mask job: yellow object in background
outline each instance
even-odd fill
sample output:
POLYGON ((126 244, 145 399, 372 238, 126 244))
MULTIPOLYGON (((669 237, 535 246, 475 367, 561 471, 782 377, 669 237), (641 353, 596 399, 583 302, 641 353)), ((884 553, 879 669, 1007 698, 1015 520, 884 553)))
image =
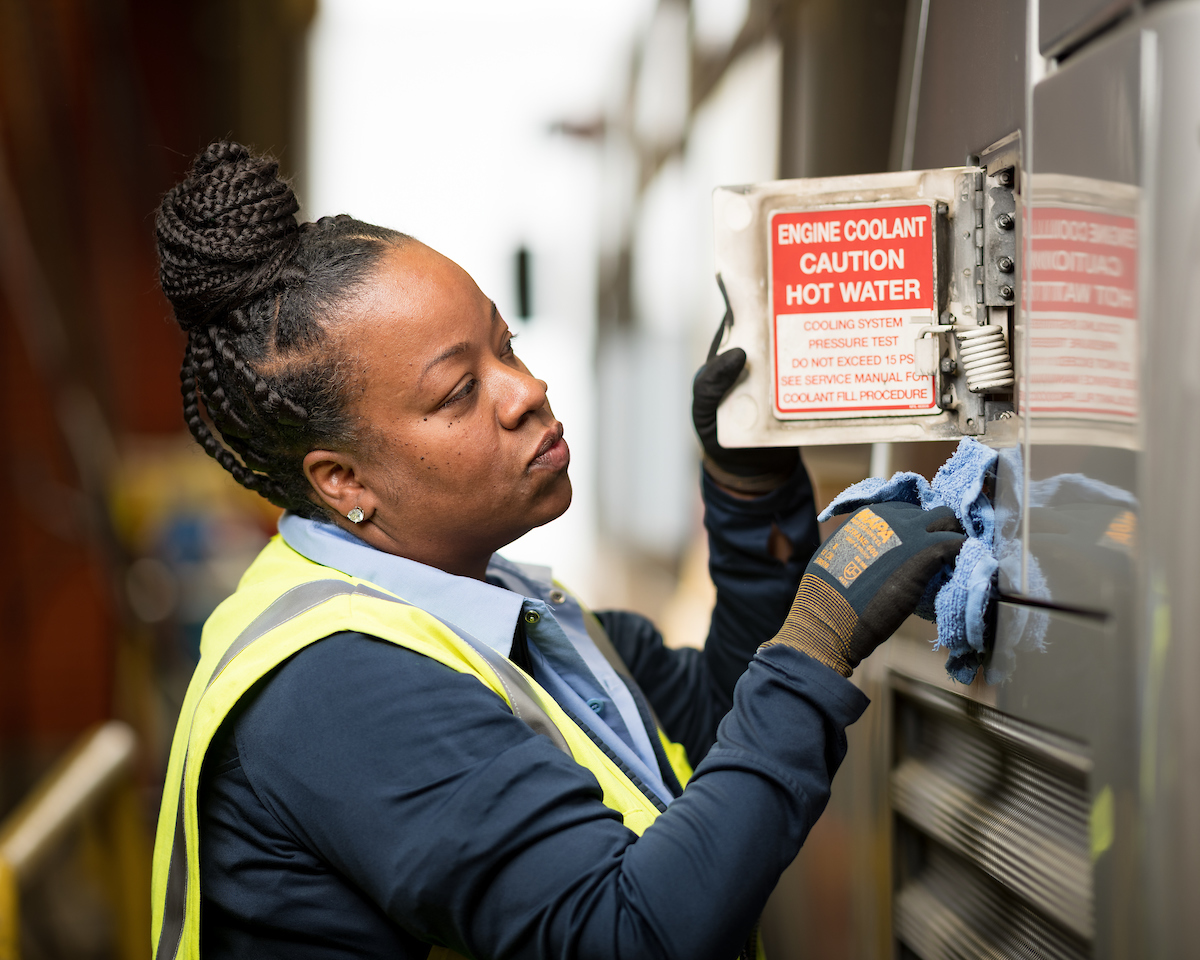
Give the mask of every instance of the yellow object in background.
POLYGON ((1089 819, 1089 842, 1091 858, 1094 862, 1113 845, 1115 830, 1115 811, 1114 796, 1111 787, 1106 785, 1094 799, 1089 819))
POLYGON ((0 960, 16 960, 19 956, 19 896, 16 875, 6 861, 0 856, 0 960))
MULTIPOLYGON (((37 909, 45 910, 47 888, 72 913, 87 912, 90 900, 104 904, 104 915, 111 917, 111 950, 106 954, 117 960, 146 960, 149 955, 149 846, 136 789, 131 776, 138 744, 134 731, 121 721, 109 721, 90 730, 51 768, 0 825, 0 960, 16 960, 20 955, 21 886, 25 892, 29 936, 36 942, 37 930, 45 930, 46 917, 37 918, 37 909), (83 884, 63 883, 64 877, 84 880, 83 884)), ((68 955, 72 955, 70 940, 62 941, 68 955)))

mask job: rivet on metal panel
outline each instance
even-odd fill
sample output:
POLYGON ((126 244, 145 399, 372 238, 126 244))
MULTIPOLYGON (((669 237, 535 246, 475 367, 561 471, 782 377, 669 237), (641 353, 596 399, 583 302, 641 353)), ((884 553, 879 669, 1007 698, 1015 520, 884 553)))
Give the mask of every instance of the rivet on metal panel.
POLYGON ((996 224, 999 229, 1006 230, 1012 229, 1014 225, 1014 218, 1009 213, 1001 213, 996 219, 996 224))
POLYGON ((1003 256, 997 259, 997 266, 1000 271, 1006 273, 1012 273, 1015 265, 1013 259, 1007 256, 1003 256))
POLYGON ((1002 297, 1009 300, 1013 299, 1015 292, 1013 287, 1009 285, 1002 285, 1000 288, 1000 292, 1002 297))

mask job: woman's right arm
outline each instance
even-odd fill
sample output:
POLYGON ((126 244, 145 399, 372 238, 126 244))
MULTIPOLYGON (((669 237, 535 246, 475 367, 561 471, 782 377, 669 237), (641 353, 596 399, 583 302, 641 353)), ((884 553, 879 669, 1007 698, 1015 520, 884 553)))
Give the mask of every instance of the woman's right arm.
POLYGON ((738 684, 734 706, 688 788, 639 839, 603 803, 595 777, 533 732, 477 680, 390 644, 359 637, 354 643, 325 641, 303 651, 281 668, 239 719, 237 737, 243 767, 257 794, 286 829, 357 886, 397 923, 416 936, 476 956, 613 958, 646 957, 728 960, 736 954, 778 879, 827 802, 831 780, 845 752, 844 729, 866 708, 866 697, 838 674, 795 649, 778 645, 757 655, 738 684))

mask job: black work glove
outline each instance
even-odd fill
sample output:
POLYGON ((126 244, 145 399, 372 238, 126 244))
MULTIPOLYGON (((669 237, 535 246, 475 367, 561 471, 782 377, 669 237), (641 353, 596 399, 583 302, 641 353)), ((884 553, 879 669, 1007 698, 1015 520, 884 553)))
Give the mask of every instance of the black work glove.
POLYGON ((736 347, 717 355, 717 350, 726 328, 733 324, 733 316, 722 279, 718 274, 717 281, 726 305, 726 310, 711 345, 705 365, 698 371, 694 379, 692 412, 694 427, 703 447, 705 470, 721 485, 742 493, 761 494, 777 488, 791 476, 798 464, 799 452, 796 447, 725 449, 717 441, 717 408, 742 372, 747 358, 744 350, 736 347))
POLYGON ((896 501, 861 507, 818 550, 806 570, 789 615, 777 635, 761 646, 784 643, 797 648, 848 677, 856 665, 892 634, 915 609, 931 579, 956 556, 966 538, 952 510, 945 506, 926 511, 915 505, 896 501))

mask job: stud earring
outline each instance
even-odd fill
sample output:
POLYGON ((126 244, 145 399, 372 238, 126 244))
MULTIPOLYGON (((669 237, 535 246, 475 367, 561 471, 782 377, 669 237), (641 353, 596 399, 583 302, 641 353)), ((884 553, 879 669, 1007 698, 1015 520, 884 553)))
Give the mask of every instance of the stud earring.
POLYGON ((364 512, 359 506, 355 506, 346 515, 351 522, 355 524, 362 522, 365 516, 364 512))

